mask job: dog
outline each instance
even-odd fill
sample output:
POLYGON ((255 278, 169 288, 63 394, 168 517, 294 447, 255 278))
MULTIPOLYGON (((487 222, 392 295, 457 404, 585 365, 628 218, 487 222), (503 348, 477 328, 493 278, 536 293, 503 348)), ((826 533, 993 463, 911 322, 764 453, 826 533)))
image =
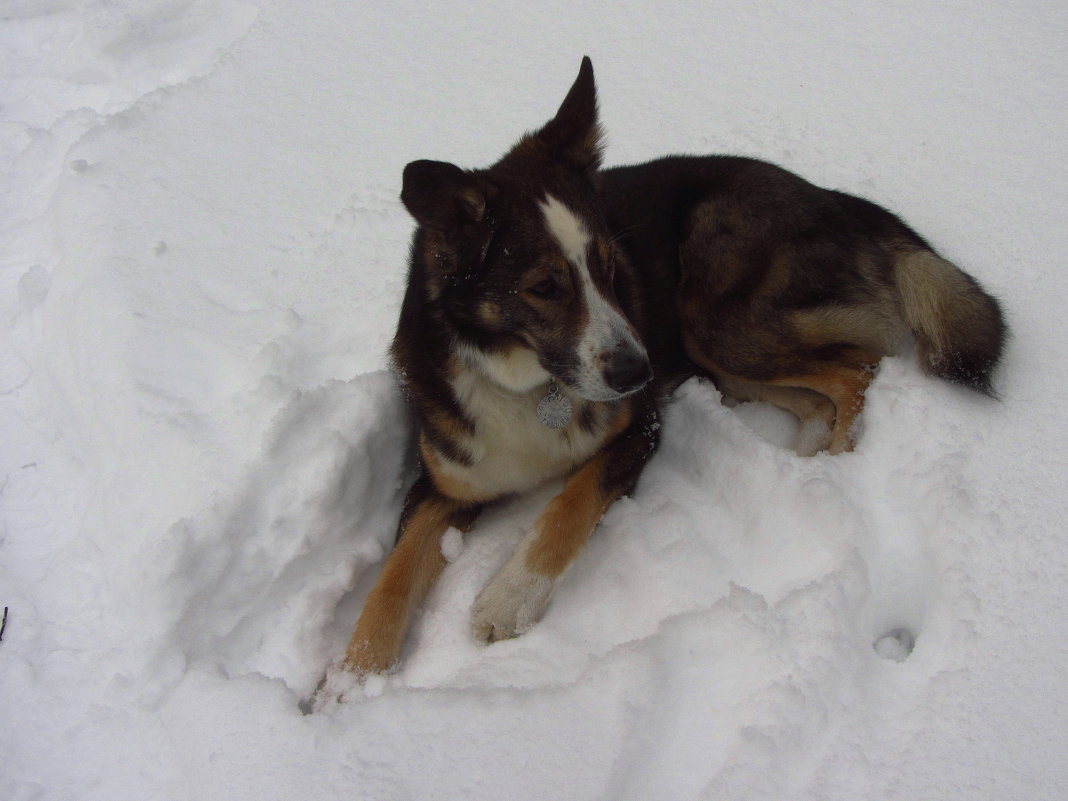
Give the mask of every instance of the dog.
POLYGON ((640 165, 601 170, 602 142, 592 64, 587 57, 556 115, 486 169, 465 170, 445 162, 414 161, 404 169, 401 199, 417 224, 411 246, 408 284, 391 355, 416 418, 421 470, 403 505, 396 543, 368 597, 340 669, 361 678, 396 666, 410 619, 444 565, 440 539, 451 526, 466 531, 484 506, 564 476, 566 482, 474 603, 473 634, 484 643, 517 636, 539 621, 556 584, 612 502, 631 491, 659 442, 658 411, 679 383, 695 375, 709 377, 727 398, 767 401, 792 412, 801 420, 795 450, 801 455, 852 450, 851 430, 880 357, 898 352, 911 333, 921 365, 931 374, 993 396, 991 377, 1008 333, 1000 306, 974 279, 940 256, 898 217, 870 201, 815 186, 772 163, 732 156, 670 157, 640 165))

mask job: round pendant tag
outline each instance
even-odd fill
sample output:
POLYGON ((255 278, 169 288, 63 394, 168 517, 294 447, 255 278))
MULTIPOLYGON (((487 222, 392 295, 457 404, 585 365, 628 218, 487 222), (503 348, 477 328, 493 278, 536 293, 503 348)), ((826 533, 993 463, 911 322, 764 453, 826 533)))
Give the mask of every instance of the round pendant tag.
POLYGON ((536 412, 539 423, 551 429, 558 430, 564 428, 572 417, 572 406, 570 400, 559 391, 556 384, 551 382, 547 394, 538 403, 536 412))

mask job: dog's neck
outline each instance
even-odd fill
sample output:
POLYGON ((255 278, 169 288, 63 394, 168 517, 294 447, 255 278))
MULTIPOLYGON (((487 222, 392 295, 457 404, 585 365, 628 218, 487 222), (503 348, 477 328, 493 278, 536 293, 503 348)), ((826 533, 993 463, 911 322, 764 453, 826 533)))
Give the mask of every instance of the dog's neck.
POLYGON ((530 349, 518 344, 507 350, 490 353, 462 343, 457 349, 457 353, 464 366, 477 371, 502 389, 516 395, 525 395, 539 389, 544 394, 548 392, 552 376, 540 365, 537 355, 530 349))
MULTIPOLYGON (((516 345, 504 351, 489 352, 467 345, 461 345, 457 349, 461 369, 479 377, 475 384, 489 385, 496 396, 527 407, 541 425, 551 430, 562 430, 572 420, 576 406, 581 404, 581 400, 570 396, 560 383, 541 366, 535 353, 522 345, 516 345)), ((453 386, 462 405, 469 405, 474 399, 475 386, 469 381, 454 381, 453 386)))

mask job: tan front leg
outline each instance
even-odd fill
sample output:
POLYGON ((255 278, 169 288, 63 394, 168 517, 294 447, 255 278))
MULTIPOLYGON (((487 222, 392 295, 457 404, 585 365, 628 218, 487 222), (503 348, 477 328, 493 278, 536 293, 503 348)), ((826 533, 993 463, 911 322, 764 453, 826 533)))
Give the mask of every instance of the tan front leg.
POLYGON ((606 496, 600 485, 607 456, 602 451, 572 476, 561 493, 549 503, 511 557, 477 598, 473 612, 473 633, 478 640, 489 642, 514 637, 524 632, 540 619, 549 600, 555 581, 577 555, 613 498, 606 496))
POLYGON ((525 631, 540 619, 549 601, 555 582, 579 553, 609 505, 632 488, 645 464, 655 449, 658 438, 655 408, 650 401, 645 407, 620 419, 620 433, 570 477, 562 491, 548 504, 515 552, 478 597, 473 612, 473 632, 477 639, 487 642, 513 637, 525 631))
POLYGON ((410 493, 401 522, 397 543, 389 556, 375 585, 368 596, 342 664, 343 669, 361 675, 384 672, 397 662, 412 613, 420 604, 444 565, 441 549, 441 537, 450 526, 467 529, 479 510, 441 495, 422 478, 410 493))

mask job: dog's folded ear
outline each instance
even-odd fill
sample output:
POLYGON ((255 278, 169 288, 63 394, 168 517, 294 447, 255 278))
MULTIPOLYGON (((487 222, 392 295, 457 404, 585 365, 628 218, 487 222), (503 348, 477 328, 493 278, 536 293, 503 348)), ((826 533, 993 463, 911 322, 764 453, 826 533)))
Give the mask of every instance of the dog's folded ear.
POLYGON ((598 118, 596 89, 591 59, 587 55, 582 61, 578 76, 554 117, 534 136, 543 143, 554 157, 573 169, 592 173, 600 167, 602 154, 602 133, 598 118))
POLYGON ((401 200, 419 224, 447 233, 452 233, 469 224, 481 222, 485 214, 489 186, 477 176, 450 163, 426 160, 410 162, 404 169, 401 200))

